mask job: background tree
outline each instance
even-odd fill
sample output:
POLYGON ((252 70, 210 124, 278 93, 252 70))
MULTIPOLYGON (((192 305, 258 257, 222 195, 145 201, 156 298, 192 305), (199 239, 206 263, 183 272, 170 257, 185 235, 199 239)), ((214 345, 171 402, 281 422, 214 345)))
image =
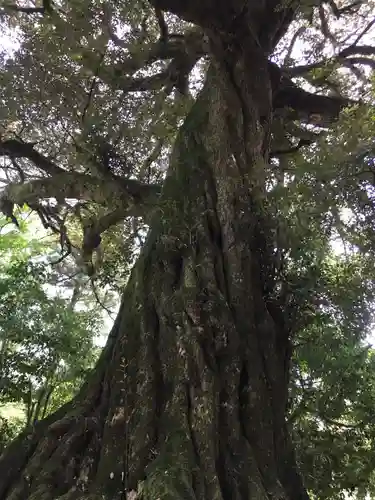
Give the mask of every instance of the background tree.
MULTIPOLYGON (((14 442, 0 460, 0 494, 4 499, 121 498, 131 491, 144 498, 241 499, 298 499, 309 498, 299 474, 287 422, 289 378, 299 376, 298 364, 290 374, 293 343, 324 330, 338 336, 362 317, 362 335, 366 333, 371 314, 373 245, 372 152, 371 86, 368 75, 374 64, 374 49, 369 43, 373 26, 371 2, 199 1, 153 0, 149 3, 58 2, 37 7, 4 7, 3 17, 19 29, 21 45, 15 56, 3 62, 1 120, 3 128, 0 149, 9 183, 1 194, 4 215, 13 218, 13 206, 26 204, 38 213, 44 225, 61 235, 61 248, 95 279, 103 241, 112 230, 122 245, 117 277, 126 282, 130 259, 142 248, 123 293, 119 314, 95 370, 74 399, 14 442), (331 241, 338 235, 364 258, 359 301, 344 303, 335 289, 339 263, 332 264, 331 241), (78 245, 68 230, 77 223, 82 227, 81 240, 78 245), (337 125, 340 112, 360 96, 364 102, 348 111, 337 125)), ((313 366, 303 372, 302 380, 316 377, 313 366)))
MULTIPOLYGON (((14 402, 25 411, 25 426, 29 428, 73 396, 80 386, 84 377, 92 367, 96 357, 96 350, 93 345, 94 334, 101 328, 101 322, 97 307, 92 307, 83 313, 73 310, 79 299, 73 292, 72 297, 64 297, 58 294, 53 297, 46 289, 54 279, 46 263, 41 261, 41 249, 46 257, 48 239, 42 242, 27 238, 27 234, 11 231, 1 235, 0 262, 0 386, 0 400, 1 406, 14 402)), ((11 433, 12 422, 3 420, 2 429, 6 435, 11 433)), ((13 422, 19 429, 19 421, 13 422)))

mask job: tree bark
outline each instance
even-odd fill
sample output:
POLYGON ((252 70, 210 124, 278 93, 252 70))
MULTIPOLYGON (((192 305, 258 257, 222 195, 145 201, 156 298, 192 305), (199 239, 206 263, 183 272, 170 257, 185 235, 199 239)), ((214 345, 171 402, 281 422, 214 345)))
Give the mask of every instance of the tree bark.
POLYGON ((285 423, 290 355, 289 336, 282 319, 276 321, 267 301, 267 285, 272 279, 272 254, 268 249, 265 178, 272 114, 272 93, 267 60, 252 40, 246 40, 246 50, 212 35, 213 60, 204 87, 177 137, 159 207, 154 217, 148 238, 126 288, 119 314, 95 371, 75 399, 52 416, 37 424, 31 434, 19 436, 0 459, 0 498, 4 500, 42 500, 84 498, 127 498, 126 492, 137 490, 141 499, 242 500, 292 500, 309 499, 296 467, 292 446, 285 423))

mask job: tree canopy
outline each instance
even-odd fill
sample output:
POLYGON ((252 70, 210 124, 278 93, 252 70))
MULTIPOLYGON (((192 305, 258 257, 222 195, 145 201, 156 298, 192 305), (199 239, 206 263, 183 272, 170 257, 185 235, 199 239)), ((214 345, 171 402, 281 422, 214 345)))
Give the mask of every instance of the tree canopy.
MULTIPOLYGON (((134 2, 133 6, 95 2, 75 2, 53 7, 24 8, 5 4, 2 21, 16 28, 21 45, 12 58, 3 53, 0 154, 7 159, 6 167, 10 183, 1 195, 4 203, 21 205, 25 203, 38 212, 45 226, 61 233, 63 252, 80 247, 84 263, 90 264, 91 256, 101 237, 116 241, 105 254, 109 256, 120 246, 112 261, 128 260, 143 234, 159 196, 168 156, 179 122, 183 118, 203 80, 209 49, 203 30, 171 16, 165 17, 159 5, 155 10, 151 4, 134 2), (73 217, 82 227, 83 235, 80 241, 68 234, 65 223, 73 217), (24 15, 44 10, 45 16, 39 17, 24 15), (68 204, 72 198, 80 203, 68 204)), ((368 103, 371 90, 369 71, 374 67, 373 48, 370 44, 372 2, 358 2, 342 6, 329 2, 305 3, 287 33, 278 33, 269 67, 274 88, 282 84, 274 93, 275 123, 273 134, 274 152, 313 144, 322 133, 318 127, 336 120, 340 111, 359 95, 368 103), (319 94, 301 90, 301 86, 318 89, 319 94), (316 129, 297 125, 302 120, 302 124, 312 123, 316 129)), ((360 144, 350 146, 350 154, 364 154, 371 136, 368 132, 360 144)), ((276 166, 272 165, 268 175, 275 176, 276 166)), ((181 15, 177 6, 174 14, 181 15)))

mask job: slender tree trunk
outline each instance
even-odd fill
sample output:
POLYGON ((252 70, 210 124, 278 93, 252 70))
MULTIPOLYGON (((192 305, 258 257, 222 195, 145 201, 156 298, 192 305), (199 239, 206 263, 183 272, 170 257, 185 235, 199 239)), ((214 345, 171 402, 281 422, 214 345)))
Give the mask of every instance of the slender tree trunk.
POLYGON ((42 414, 41 418, 44 419, 46 415, 52 393, 54 392, 55 386, 51 384, 50 384, 47 389, 46 391, 46 395, 43 403, 42 414))
POLYGON ((245 55, 239 47, 224 48, 213 38, 216 62, 211 65, 205 86, 178 134, 159 209, 155 215, 151 231, 125 291, 119 314, 95 372, 75 400, 35 427, 33 433, 14 442, 0 460, 0 498, 4 500, 42 500, 82 498, 126 498, 126 491, 139 490, 143 499, 240 500, 295 500, 308 498, 298 474, 285 422, 290 354, 288 331, 270 314, 265 288, 271 278, 272 254, 268 251, 265 206, 265 173, 271 120, 271 92, 266 59, 248 42, 245 55))
POLYGON ((37 402, 33 401, 34 391, 34 389, 31 381, 29 379, 28 386, 28 391, 26 401, 26 417, 25 428, 27 429, 31 427, 32 425, 35 408, 37 404, 37 402))
POLYGON ((8 344, 8 340, 4 338, 1 342, 0 351, 0 397, 4 391, 7 381, 7 374, 5 369, 5 365, 7 356, 8 344))

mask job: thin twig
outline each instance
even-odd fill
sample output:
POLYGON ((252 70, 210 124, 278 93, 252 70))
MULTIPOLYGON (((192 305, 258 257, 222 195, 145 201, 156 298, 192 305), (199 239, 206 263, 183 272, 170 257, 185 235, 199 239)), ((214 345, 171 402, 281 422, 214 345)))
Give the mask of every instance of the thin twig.
POLYGON ((92 287, 93 292, 96 299, 99 305, 106 311, 110 318, 111 319, 114 321, 113 312, 103 303, 98 295, 96 287, 94 281, 93 277, 90 277, 90 280, 92 287))
POLYGON ((96 69, 95 72, 90 88, 86 104, 82 113, 81 120, 82 124, 84 124, 85 117, 88 110, 92 101, 92 100, 96 86, 98 80, 98 76, 100 68, 101 65, 104 59, 106 51, 102 51, 104 52, 102 53, 96 69))

